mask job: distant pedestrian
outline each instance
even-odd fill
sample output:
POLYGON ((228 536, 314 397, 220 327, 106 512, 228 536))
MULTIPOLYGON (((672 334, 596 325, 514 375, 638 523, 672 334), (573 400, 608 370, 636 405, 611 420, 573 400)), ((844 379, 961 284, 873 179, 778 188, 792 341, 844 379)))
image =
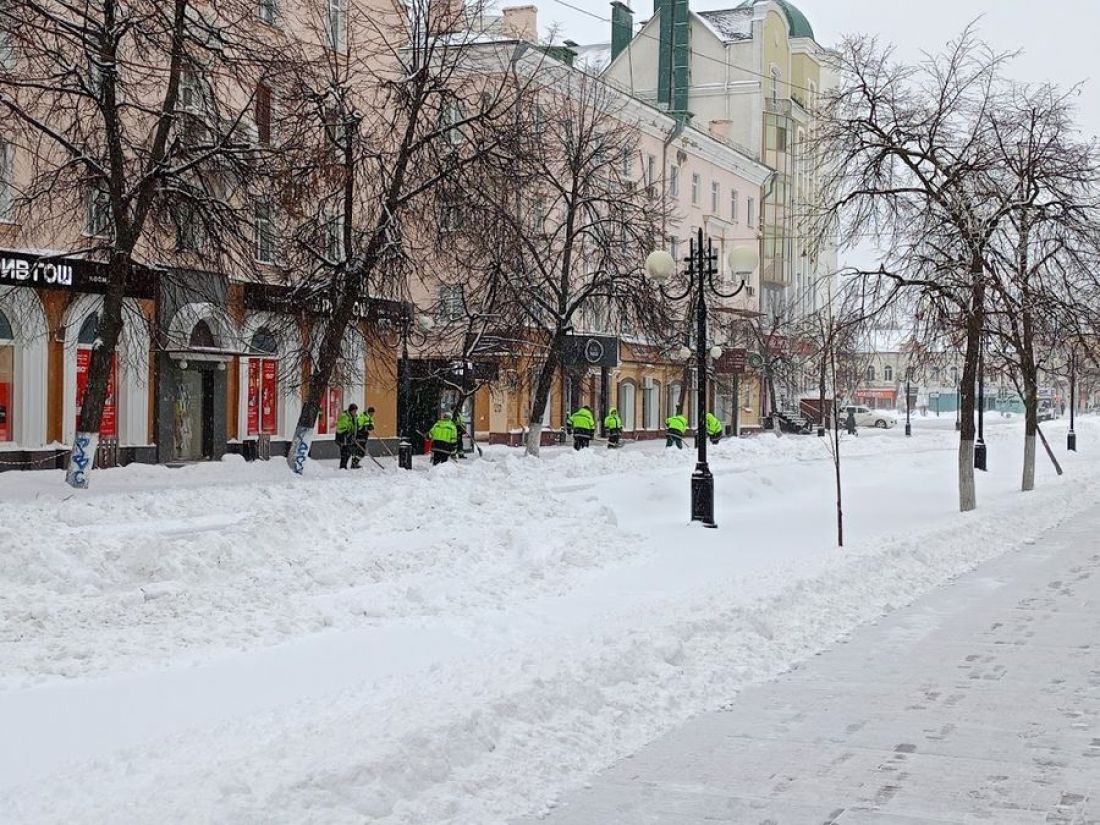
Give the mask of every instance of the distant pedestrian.
POLYGON ((707 435, 710 442, 715 445, 719 443, 723 434, 724 428, 721 421, 712 412, 706 412, 706 423, 707 435))
POLYGON ((591 408, 586 405, 583 405, 569 416, 569 424, 572 430, 574 450, 578 451, 587 448, 595 432, 595 417, 591 408))
POLYGON ((616 449, 621 447, 622 424, 622 420, 616 408, 612 406, 604 420, 604 427, 608 437, 608 449, 616 449))
POLYGON ((445 414, 438 419, 429 432, 429 437, 432 443, 432 466, 446 462, 455 452, 457 448, 458 434, 458 429, 451 415, 445 414))
POLYGON ((855 409, 849 408, 847 412, 846 423, 846 430, 849 435, 858 435, 854 410, 855 409))
POLYGON ((675 414, 666 418, 666 448, 675 446, 678 449, 683 449, 683 441, 688 425, 687 418, 681 414, 675 414))

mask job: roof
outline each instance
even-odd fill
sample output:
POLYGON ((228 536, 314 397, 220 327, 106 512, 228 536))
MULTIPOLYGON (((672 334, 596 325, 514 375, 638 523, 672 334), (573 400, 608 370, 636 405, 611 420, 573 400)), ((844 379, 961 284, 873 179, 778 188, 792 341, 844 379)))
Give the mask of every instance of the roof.
POLYGON ((573 45, 569 47, 576 54, 574 65, 591 74, 600 74, 611 64, 611 42, 586 45, 573 45))
MULTIPOLYGON (((751 38, 751 26, 754 6, 763 0, 745 0, 739 6, 730 9, 696 12, 700 17, 713 27, 720 37, 726 41, 743 40, 751 38)), ((783 10, 788 22, 789 36, 793 38, 814 38, 813 29, 805 15, 792 3, 787 0, 772 0, 783 10)))

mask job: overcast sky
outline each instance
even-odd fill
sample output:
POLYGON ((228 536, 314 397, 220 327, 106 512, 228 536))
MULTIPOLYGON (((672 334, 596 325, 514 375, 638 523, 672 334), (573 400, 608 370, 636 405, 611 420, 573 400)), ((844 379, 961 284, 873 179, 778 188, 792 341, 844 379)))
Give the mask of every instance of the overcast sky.
MULTIPOLYGON (((1097 77, 1097 36, 1100 32, 1100 0, 894 0, 795 0, 795 4, 806 14, 820 43, 831 46, 847 33, 868 32, 896 45, 903 56, 916 56, 922 50, 935 50, 953 37, 969 22, 979 17, 980 35, 999 50, 1023 50, 1011 69, 1014 76, 1025 81, 1052 80, 1065 85, 1087 81, 1079 100, 1079 119, 1086 135, 1100 135, 1100 83, 1097 77)), ((610 18, 610 0, 497 0, 502 5, 519 5, 533 1, 539 8, 540 26, 545 33, 555 22, 560 24, 559 38, 586 43, 610 40, 610 25, 584 12, 610 18)), ((690 0, 692 10, 731 8, 741 0, 690 0)), ((652 14, 653 0, 628 0, 639 20, 652 14)))

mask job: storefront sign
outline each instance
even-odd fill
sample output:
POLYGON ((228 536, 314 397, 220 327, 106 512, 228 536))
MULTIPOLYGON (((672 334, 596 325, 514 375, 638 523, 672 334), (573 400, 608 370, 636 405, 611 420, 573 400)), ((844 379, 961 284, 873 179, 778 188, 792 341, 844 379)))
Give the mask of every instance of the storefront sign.
POLYGON ((888 401, 894 401, 898 392, 894 389, 858 389, 854 394, 857 400, 870 399, 874 399, 888 401))
POLYGON ((563 354, 563 362, 566 367, 587 366, 612 368, 619 365, 619 338, 608 336, 584 335, 574 335, 566 338, 563 354))
MULTIPOLYGON (((293 314, 305 307, 310 314, 325 317, 331 316, 334 310, 333 301, 326 295, 304 294, 299 290, 272 284, 246 284, 244 288, 245 309, 293 314)), ((353 310, 353 320, 362 320, 382 318, 396 319, 402 317, 400 302, 371 298, 356 299, 353 310)))
MULTIPOLYGON (((16 251, 0 250, 0 286, 7 285, 46 289, 63 289, 77 292, 102 294, 106 292, 110 280, 106 263, 80 258, 48 257, 16 251)), ((153 298, 153 272, 147 268, 134 265, 131 270, 131 278, 125 289, 127 297, 153 298)))
MULTIPOLYGON (((111 437, 117 436, 116 398, 115 393, 117 381, 117 356, 112 355, 107 388, 107 395, 103 409, 99 431, 100 436, 111 437)), ((76 400, 76 428, 79 433, 82 429, 80 410, 85 396, 92 351, 90 347, 82 347, 77 350, 76 400)))
POLYGON ((747 349, 731 349, 724 351, 722 355, 715 363, 715 370, 716 374, 729 375, 743 374, 746 370, 748 357, 747 349))

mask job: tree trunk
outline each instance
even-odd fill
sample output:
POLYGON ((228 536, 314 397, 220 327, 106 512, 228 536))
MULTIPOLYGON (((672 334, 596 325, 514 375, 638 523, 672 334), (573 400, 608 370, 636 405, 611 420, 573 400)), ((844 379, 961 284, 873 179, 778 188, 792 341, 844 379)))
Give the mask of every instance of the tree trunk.
POLYGON ((544 416, 553 380, 561 361, 561 351, 565 337, 565 330, 559 327, 555 331, 548 348, 547 357, 541 368, 536 386, 529 417, 526 450, 527 455, 538 457, 541 444, 542 421, 544 416))
POLYGON ((77 489, 87 489, 94 462, 113 360, 123 327, 122 311, 125 287, 129 280, 130 256, 127 251, 115 251, 110 262, 108 289, 99 318, 98 337, 92 351, 85 392, 79 414, 80 425, 75 434, 66 475, 66 483, 77 489))
POLYGON ((958 461, 958 486, 960 512, 969 512, 977 508, 975 480, 974 453, 976 431, 975 420, 975 389, 984 320, 984 297, 983 280, 984 268, 979 257, 971 263, 972 289, 971 310, 967 317, 966 340, 963 369, 960 387, 961 408, 960 412, 961 428, 958 461))
POLYGON ((1029 370, 1026 365, 1022 372, 1022 382, 1024 386, 1025 427, 1024 460, 1021 489, 1025 492, 1034 490, 1035 484, 1036 460, 1036 438, 1038 430, 1038 409, 1037 382, 1033 370, 1029 370))

